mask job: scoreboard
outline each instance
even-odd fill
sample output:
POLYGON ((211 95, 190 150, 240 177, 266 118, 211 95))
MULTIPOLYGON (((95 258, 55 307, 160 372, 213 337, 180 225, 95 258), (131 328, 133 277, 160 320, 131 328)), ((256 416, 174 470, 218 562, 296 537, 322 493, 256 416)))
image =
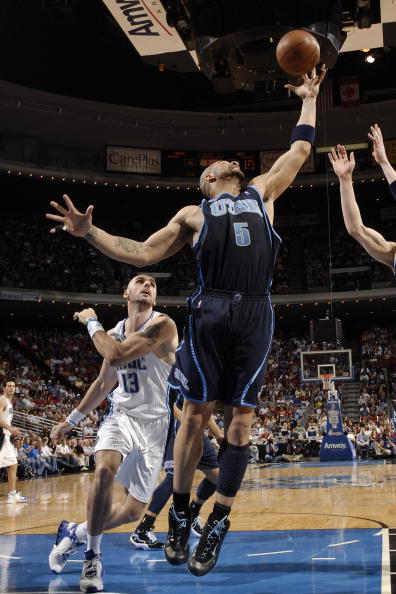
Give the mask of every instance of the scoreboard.
POLYGON ((201 171, 213 163, 220 160, 233 161, 238 161, 242 170, 248 178, 260 174, 260 156, 259 151, 253 151, 249 152, 243 151, 207 152, 189 151, 163 151, 162 158, 162 174, 168 177, 192 177, 199 178, 201 171))

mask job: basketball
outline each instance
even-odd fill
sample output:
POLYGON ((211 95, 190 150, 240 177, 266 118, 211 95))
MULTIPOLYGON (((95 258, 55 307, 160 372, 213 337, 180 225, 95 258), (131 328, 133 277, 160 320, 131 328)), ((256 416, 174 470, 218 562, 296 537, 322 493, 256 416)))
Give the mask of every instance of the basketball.
POLYGON ((320 60, 320 48, 317 40, 312 34, 305 30, 294 30, 285 34, 280 40, 276 49, 276 57, 279 65, 286 73, 297 76, 310 72, 320 60))

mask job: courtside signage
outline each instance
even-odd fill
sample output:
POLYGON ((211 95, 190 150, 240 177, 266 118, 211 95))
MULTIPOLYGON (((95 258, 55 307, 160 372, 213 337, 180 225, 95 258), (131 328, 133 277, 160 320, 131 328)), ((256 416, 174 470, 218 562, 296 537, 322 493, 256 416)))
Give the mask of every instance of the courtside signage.
POLYGON ((169 27, 166 20, 166 12, 160 0, 133 0, 129 1, 119 0, 102 0, 115 19, 120 27, 141 56, 147 56, 172 52, 185 51, 186 48, 175 28, 169 27))
POLYGON ((148 174, 161 174, 161 151, 154 149, 146 149, 112 146, 106 146, 106 170, 111 171, 148 174))

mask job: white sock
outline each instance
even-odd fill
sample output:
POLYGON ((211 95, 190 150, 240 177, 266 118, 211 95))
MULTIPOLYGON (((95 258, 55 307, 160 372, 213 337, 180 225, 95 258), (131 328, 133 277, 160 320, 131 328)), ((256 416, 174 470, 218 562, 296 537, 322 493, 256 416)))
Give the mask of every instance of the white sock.
POLYGON ((76 526, 75 534, 78 541, 83 542, 85 542, 87 538, 87 521, 81 523, 76 526))
POLYGON ((99 554, 100 552, 100 545, 103 534, 92 536, 87 533, 87 551, 92 550, 93 550, 95 554, 99 554))
POLYGON ((12 490, 14 491, 10 491, 8 494, 12 496, 15 495, 16 495, 16 490, 12 490))

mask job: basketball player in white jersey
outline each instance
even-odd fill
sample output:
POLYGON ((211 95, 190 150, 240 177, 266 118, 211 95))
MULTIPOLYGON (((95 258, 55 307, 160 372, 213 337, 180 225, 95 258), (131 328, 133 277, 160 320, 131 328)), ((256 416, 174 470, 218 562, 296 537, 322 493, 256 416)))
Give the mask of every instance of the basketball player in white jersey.
POLYGON ((5 382, 4 393, 0 397, 0 468, 7 467, 8 479, 8 494, 7 503, 24 503, 28 500, 16 491, 17 460, 15 451, 10 441, 10 435, 19 435, 19 429, 11 425, 13 413, 12 399, 15 392, 16 386, 14 381, 9 380, 5 382))
POLYGON ((177 328, 174 322, 166 315, 152 310, 156 297, 156 282, 150 276, 139 274, 132 279, 124 293, 128 306, 128 316, 106 334, 93 309, 86 309, 74 315, 75 319, 85 324, 97 350, 104 358, 99 376, 91 385, 82 401, 66 420, 55 427, 51 436, 58 439, 67 433, 91 411, 117 386, 109 397, 110 410, 99 429, 95 448, 96 458, 95 476, 88 500, 88 521, 80 524, 64 521, 60 524, 56 541, 49 558, 50 568, 57 573, 61 572, 68 558, 86 540, 87 544, 79 589, 84 592, 94 592, 103 590, 100 544, 104 530, 139 519, 154 490, 162 462, 169 422, 169 410, 167 404, 167 380, 178 342, 177 328), (112 490, 114 478, 125 487, 124 499, 112 505, 112 490))
MULTIPOLYGON (((345 146, 337 144, 337 150, 333 148, 328 155, 334 170, 339 179, 340 184, 341 204, 345 226, 349 234, 358 241, 370 256, 376 260, 390 267, 396 275, 396 242, 388 241, 378 232, 364 225, 361 216, 359 207, 356 201, 352 180, 352 176, 355 165, 355 161, 353 152, 348 156, 345 146)), ((387 168, 379 158, 382 153, 386 155, 381 132, 377 124, 371 128, 372 135, 368 135, 373 142, 374 148, 373 155, 380 164, 390 185, 391 192, 395 194, 396 173, 391 166, 387 168)))

